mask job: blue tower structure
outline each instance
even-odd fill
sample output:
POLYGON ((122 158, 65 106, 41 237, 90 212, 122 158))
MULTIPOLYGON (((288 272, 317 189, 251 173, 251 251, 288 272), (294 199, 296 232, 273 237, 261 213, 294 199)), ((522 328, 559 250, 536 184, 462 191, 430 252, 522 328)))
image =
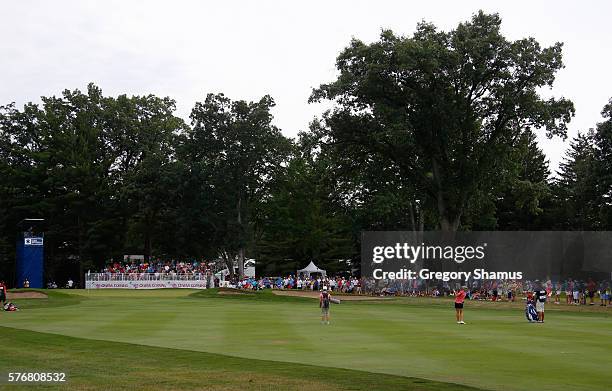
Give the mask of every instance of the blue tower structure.
POLYGON ((44 256, 44 234, 43 229, 44 219, 24 219, 18 225, 20 232, 18 235, 16 253, 16 287, 21 288, 27 287, 34 288, 43 288, 44 256))

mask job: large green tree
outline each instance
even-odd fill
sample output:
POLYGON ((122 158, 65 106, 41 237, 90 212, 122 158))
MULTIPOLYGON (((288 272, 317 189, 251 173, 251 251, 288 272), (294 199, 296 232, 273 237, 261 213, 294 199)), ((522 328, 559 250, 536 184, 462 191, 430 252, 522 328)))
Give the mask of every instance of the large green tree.
POLYGON ((266 96, 255 102, 249 102, 241 100, 234 101, 221 94, 209 94, 204 102, 197 102, 191 113, 192 127, 188 132, 183 154, 196 174, 203 179, 202 184, 207 187, 212 198, 213 210, 210 222, 213 226, 214 238, 218 252, 227 262, 229 270, 233 273, 233 263, 237 260, 240 276, 243 272, 246 248, 253 245, 253 212, 260 201, 265 199, 269 193, 268 185, 275 174, 287 162, 291 144, 272 123, 271 109, 275 106, 272 97, 266 96))
POLYGON ((552 196, 551 192, 549 163, 545 155, 538 145, 535 134, 530 130, 521 135, 507 165, 507 173, 504 178, 500 176, 499 182, 487 194, 483 194, 483 203, 490 203, 492 207, 471 208, 470 216, 478 216, 480 224, 474 224, 471 228, 482 229, 521 230, 536 230, 549 228, 547 209, 551 207, 552 196), (488 216, 483 211, 491 211, 492 215, 488 216))
POLYGON ((555 203, 552 213, 556 226, 563 229, 604 230, 609 230, 612 224, 612 99, 603 107, 602 114, 604 120, 588 131, 579 134, 571 143, 554 184, 555 203))
POLYGON ((47 266, 52 269, 54 264, 75 261, 82 269, 84 260, 105 256, 113 246, 113 229, 102 223, 107 217, 109 196, 108 174, 114 158, 104 137, 104 99, 99 89, 91 84, 86 92, 65 90, 61 97, 42 97, 42 106, 27 103, 22 112, 14 109, 5 112, 2 130, 10 140, 8 163, 12 174, 12 197, 9 203, 9 222, 5 229, 14 232, 16 222, 27 217, 41 217, 47 219, 46 236, 47 266))
POLYGON ((0 171, 2 178, 0 188, 1 228, 0 253, 7 263, 13 255, 4 250, 6 243, 14 243, 17 222, 24 218, 37 217, 46 219, 46 235, 45 248, 48 279, 75 278, 87 268, 97 268, 107 260, 133 250, 150 254, 152 234, 157 233, 158 237, 169 237, 162 234, 161 213, 167 209, 176 188, 176 170, 172 168, 174 161, 175 136, 183 130, 184 123, 172 114, 174 107, 173 100, 151 96, 141 97, 105 97, 97 86, 90 84, 84 93, 79 90, 66 90, 59 96, 43 97, 40 105, 29 103, 21 111, 10 105, 0 109, 0 171), (63 271, 63 275, 54 275, 56 270, 63 271))
POLYGON ((597 166, 595 158, 595 149, 593 141, 593 131, 582 134, 580 132, 572 141, 564 160, 560 165, 559 172, 554 184, 555 207, 552 211, 555 219, 555 225, 560 229, 567 229, 588 230, 597 229, 600 224, 597 214, 598 205, 600 200, 597 193, 597 183, 598 179, 596 174, 597 166))
POLYGON ((602 229, 610 230, 612 227, 612 99, 610 99, 603 109, 601 113, 605 120, 597 124, 593 137, 595 146, 594 152, 596 163, 597 188, 599 212, 598 213, 602 229))
POLYGON ((309 135, 303 133, 287 166, 277 172, 270 184, 269 196, 259 202, 256 215, 257 253, 258 266, 267 274, 292 273, 305 266, 311 261, 331 272, 344 271, 348 266, 346 262, 354 258, 356 251, 352 235, 352 220, 348 210, 340 201, 342 193, 338 191, 327 159, 312 150, 315 145, 310 143, 309 135))
POLYGON ((324 115, 325 143, 339 149, 341 153, 352 153, 355 159, 384 160, 397 167, 397 173, 408 180, 435 205, 438 223, 442 230, 453 231, 458 229, 463 214, 478 194, 487 193, 505 170, 524 132, 543 127, 549 136, 565 137, 567 124, 574 113, 573 105, 568 99, 542 98, 539 93, 541 87, 551 87, 557 71, 563 67, 560 43, 544 48, 533 38, 510 41, 500 33, 501 21, 499 15, 480 12, 448 33, 440 31, 432 24, 420 23, 412 37, 397 36, 392 31, 383 31, 378 42, 367 44, 355 39, 338 57, 336 64, 339 72, 337 81, 319 86, 310 97, 312 101, 327 99, 336 103, 335 108, 324 115))
POLYGON ((151 95, 128 97, 123 95, 112 101, 108 111, 111 136, 116 157, 112 169, 113 184, 117 186, 117 191, 122 209, 122 216, 127 234, 125 248, 144 254, 145 260, 149 260, 154 249, 158 254, 169 253, 176 256, 175 251, 169 248, 175 237, 168 229, 168 217, 164 214, 171 213, 175 209, 181 189, 180 183, 181 173, 180 167, 176 160, 176 151, 179 135, 187 129, 183 121, 174 115, 175 107, 174 100, 151 95), (157 242, 166 241, 164 246, 153 246, 157 242))

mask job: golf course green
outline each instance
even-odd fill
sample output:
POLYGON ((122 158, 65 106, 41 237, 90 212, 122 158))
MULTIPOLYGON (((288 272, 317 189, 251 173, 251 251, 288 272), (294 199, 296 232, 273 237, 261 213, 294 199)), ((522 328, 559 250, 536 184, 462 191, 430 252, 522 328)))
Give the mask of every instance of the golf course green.
MULTIPOLYGON (((216 291, 168 290, 140 291, 116 290, 68 291, 45 291, 49 298, 15 300, 22 310, 14 313, 0 312, 0 366, 5 371, 65 371, 69 382, 64 385, 36 385, 42 389, 209 389, 213 390, 254 389, 450 390, 474 388, 492 390, 609 390, 612 386, 612 309, 594 308, 575 309, 548 304, 545 324, 528 324, 521 303, 466 303, 465 325, 456 325, 451 302, 445 299, 419 299, 401 298, 381 301, 346 301, 331 308, 332 324, 321 325, 317 301, 307 298, 277 296, 269 292, 250 294, 220 294, 216 291)), ((7 389, 32 389, 25 385, 10 385, 7 389)))

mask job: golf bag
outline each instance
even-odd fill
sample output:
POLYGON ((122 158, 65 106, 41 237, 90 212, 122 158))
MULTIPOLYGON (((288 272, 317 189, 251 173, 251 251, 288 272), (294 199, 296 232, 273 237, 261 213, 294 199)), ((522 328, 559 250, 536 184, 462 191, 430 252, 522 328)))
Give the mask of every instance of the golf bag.
POLYGON ((525 312, 526 317, 529 322, 537 322, 538 320, 538 315, 534 304, 532 301, 528 301, 526 305, 525 312))

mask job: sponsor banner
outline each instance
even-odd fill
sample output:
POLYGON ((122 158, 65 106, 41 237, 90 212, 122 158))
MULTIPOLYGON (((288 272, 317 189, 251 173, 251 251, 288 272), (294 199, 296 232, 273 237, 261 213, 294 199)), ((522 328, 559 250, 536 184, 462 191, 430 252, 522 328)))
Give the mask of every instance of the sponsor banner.
POLYGON ((25 237, 24 240, 24 245, 27 246, 43 246, 44 244, 44 238, 42 237, 25 237))
POLYGON ((161 280, 141 281, 135 280, 133 281, 86 281, 86 289, 156 289, 173 288, 196 289, 206 289, 207 285, 206 280, 161 280))

